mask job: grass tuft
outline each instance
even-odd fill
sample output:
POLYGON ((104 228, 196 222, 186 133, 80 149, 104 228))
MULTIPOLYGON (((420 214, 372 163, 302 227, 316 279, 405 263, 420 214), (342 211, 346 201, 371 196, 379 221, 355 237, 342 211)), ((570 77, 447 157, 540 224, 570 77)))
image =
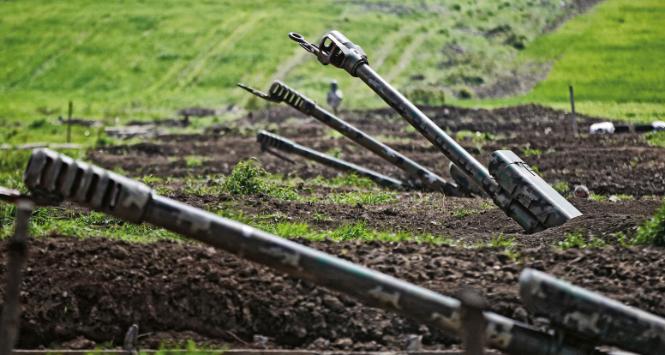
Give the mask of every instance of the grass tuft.
POLYGON ((665 131, 659 131, 655 132, 651 132, 646 135, 646 138, 649 144, 651 145, 665 148, 665 131))
POLYGON ((264 169, 260 167, 257 161, 253 159, 238 162, 228 177, 224 182, 223 185, 224 190, 235 195, 247 195, 256 194, 264 190, 260 177, 267 175, 264 169))
POLYGON ((558 242, 557 246, 564 250, 574 248, 578 249, 593 248, 601 248, 606 246, 606 242, 601 239, 593 237, 587 240, 581 231, 572 232, 566 233, 563 241, 558 242))
POLYGON ((653 217, 648 220, 638 228, 634 241, 635 244, 644 245, 665 246, 665 200, 663 205, 657 210, 653 217))

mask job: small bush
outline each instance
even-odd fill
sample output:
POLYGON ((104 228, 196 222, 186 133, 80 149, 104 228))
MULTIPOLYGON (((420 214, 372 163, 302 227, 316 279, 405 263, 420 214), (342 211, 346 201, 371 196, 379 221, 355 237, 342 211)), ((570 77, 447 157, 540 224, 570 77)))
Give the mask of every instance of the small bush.
POLYGON ((296 191, 290 186, 280 186, 273 178, 273 177, 264 170, 255 159, 249 159, 238 163, 222 185, 222 190, 234 195, 248 195, 262 193, 278 199, 287 200, 296 200, 300 197, 296 191))
POLYGON ((661 246, 665 246, 665 201, 662 206, 658 209, 652 218, 648 220, 638 228, 638 230, 634 240, 635 244, 661 246))
POLYGON ((48 123, 47 120, 42 118, 31 122, 28 126, 29 129, 38 129, 44 127, 48 123))
POLYGON ((261 168, 256 160, 250 159, 238 163, 223 184, 224 190, 235 195, 242 195, 255 194, 263 191, 261 177, 267 174, 263 168, 261 168))

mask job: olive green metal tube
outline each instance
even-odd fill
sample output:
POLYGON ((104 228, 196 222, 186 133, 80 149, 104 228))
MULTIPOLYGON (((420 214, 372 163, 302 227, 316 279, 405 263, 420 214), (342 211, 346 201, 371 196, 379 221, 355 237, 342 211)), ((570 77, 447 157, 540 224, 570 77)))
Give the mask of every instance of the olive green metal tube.
POLYGON ((379 185, 394 189, 401 189, 406 187, 401 181, 379 173, 377 172, 325 154, 298 144, 286 138, 264 131, 257 133, 257 140, 263 148, 272 147, 280 150, 298 155, 304 158, 316 161, 322 164, 339 170, 356 174, 370 179, 379 185))
POLYGON ((642 354, 665 354, 665 319, 644 311, 627 306, 619 302, 558 279, 545 273, 532 269, 524 269, 520 276, 520 296, 527 309, 535 314, 544 316, 551 319, 553 323, 569 332, 585 339, 591 343, 610 345, 642 354))
POLYGON ((359 77, 377 94, 434 145, 466 175, 472 178, 493 200, 505 213, 516 221, 529 233, 560 225, 582 214, 539 176, 523 161, 511 151, 501 150, 492 153, 488 170, 407 99, 381 77, 369 66, 367 56, 360 46, 356 45, 338 31, 330 31, 323 36, 317 46, 306 41, 301 35, 292 32, 288 35, 302 47, 316 56, 320 63, 337 67, 345 70, 352 76, 359 77))
MULTIPOLYGON (((34 150, 24 176, 24 182, 33 194, 41 194, 53 198, 60 198, 135 223, 147 222, 205 243, 294 276, 300 277, 322 286, 353 296, 368 305, 399 313, 415 320, 432 325, 444 331, 461 334, 460 301, 387 275, 270 234, 249 226, 158 195, 145 185, 100 168, 67 157, 46 149, 34 150)), ((562 343, 554 336, 531 328, 523 324, 490 312, 484 312, 488 345, 512 354, 555 355, 570 355, 589 354, 588 350, 570 344, 562 343)))
POLYGON ((270 87, 267 95, 240 83, 240 87, 261 98, 274 102, 283 102, 302 113, 315 118, 361 146, 365 148, 404 171, 411 179, 410 183, 416 187, 420 187, 454 196, 469 196, 457 186, 447 181, 416 162, 350 124, 332 114, 319 106, 313 101, 280 81, 274 81, 270 87))

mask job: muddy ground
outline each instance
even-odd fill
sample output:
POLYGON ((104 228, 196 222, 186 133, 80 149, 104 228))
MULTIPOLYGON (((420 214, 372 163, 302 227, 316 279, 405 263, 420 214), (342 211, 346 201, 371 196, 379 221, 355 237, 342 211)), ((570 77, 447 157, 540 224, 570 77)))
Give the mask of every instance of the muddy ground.
MULTIPOLYGON (((229 173, 237 162, 255 156, 268 171, 289 177, 334 177, 338 172, 292 156, 293 165, 261 152, 254 139, 257 130, 268 129, 319 150, 338 153, 344 159, 398 177, 401 172, 335 134, 321 124, 282 107, 256 113, 202 135, 172 135, 134 145, 109 147, 88 152, 89 159, 107 168, 121 169, 131 176, 153 175, 172 178, 170 196, 203 208, 233 207, 247 215, 278 215, 290 221, 302 221, 324 231, 348 223, 363 222, 372 229, 447 236, 456 242, 453 246, 406 243, 353 242, 301 242, 451 296, 462 286, 473 286, 485 293, 493 311, 524 321, 535 321, 521 306, 517 294, 517 277, 524 266, 534 267, 657 314, 665 315, 662 248, 620 247, 619 235, 633 236, 635 229, 656 210, 665 192, 665 150, 649 146, 641 135, 589 136, 571 137, 568 128, 571 117, 559 111, 532 105, 493 110, 477 110, 446 107, 424 109, 445 130, 478 132, 460 142, 484 163, 493 149, 512 149, 552 183, 586 184, 593 193, 605 196, 623 194, 626 201, 571 200, 585 215, 559 227, 526 236, 517 225, 483 198, 452 198, 428 192, 397 192, 390 202, 365 205, 337 205, 324 201, 325 193, 358 189, 353 188, 305 185, 299 192, 316 198, 307 202, 287 201, 264 195, 241 196, 188 194, 178 188, 179 179, 229 173), (605 248, 560 250, 556 244, 573 232, 605 241, 605 248), (515 241, 510 250, 482 247, 501 234, 515 241), (187 156, 203 157, 203 164, 187 167, 187 156)), ((456 342, 451 337, 397 316, 363 306, 348 298, 278 274, 202 245, 167 242, 143 245, 93 238, 81 240, 57 236, 34 241, 22 299, 26 302, 20 347, 84 347, 121 344, 124 332, 133 321, 141 325, 141 345, 147 347, 190 339, 212 346, 374 350, 402 350, 409 334, 422 335, 425 348, 448 348, 456 342)), ((446 178, 448 160, 388 109, 362 112, 344 112, 341 116, 446 178)), ((581 117, 577 117, 582 133, 599 118, 581 117)))

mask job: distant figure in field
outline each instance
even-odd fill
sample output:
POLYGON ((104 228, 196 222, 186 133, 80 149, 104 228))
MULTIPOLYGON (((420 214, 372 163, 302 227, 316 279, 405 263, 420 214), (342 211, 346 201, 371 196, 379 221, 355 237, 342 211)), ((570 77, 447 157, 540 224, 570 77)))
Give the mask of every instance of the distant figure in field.
POLYGON ((327 102, 329 106, 333 109, 334 114, 338 114, 338 108, 341 103, 343 99, 343 95, 342 91, 338 87, 337 83, 334 79, 331 83, 330 89, 327 95, 327 102))

